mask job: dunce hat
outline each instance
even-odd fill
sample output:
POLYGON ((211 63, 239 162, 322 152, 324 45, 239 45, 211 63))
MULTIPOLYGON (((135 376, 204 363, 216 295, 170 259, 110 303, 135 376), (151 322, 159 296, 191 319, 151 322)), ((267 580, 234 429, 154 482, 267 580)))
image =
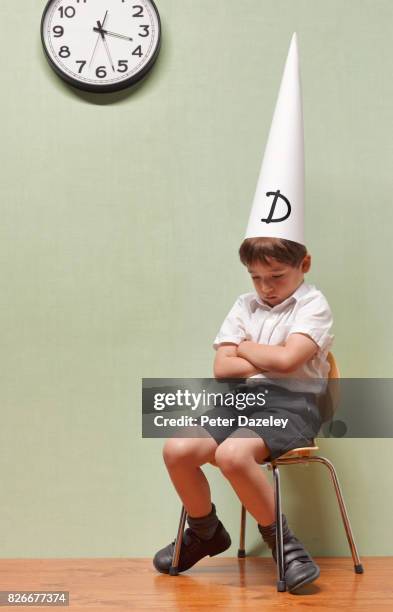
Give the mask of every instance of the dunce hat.
POLYGON ((304 143, 302 103, 297 36, 294 32, 291 42, 287 58, 259 177, 245 238, 262 237, 281 238, 304 244, 304 143))

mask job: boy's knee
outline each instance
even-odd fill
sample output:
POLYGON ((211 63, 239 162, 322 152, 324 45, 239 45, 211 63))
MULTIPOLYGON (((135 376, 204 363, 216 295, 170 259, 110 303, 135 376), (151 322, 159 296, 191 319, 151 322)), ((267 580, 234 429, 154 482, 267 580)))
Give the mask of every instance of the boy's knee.
POLYGON ((233 443, 228 444, 221 444, 217 449, 215 453, 215 462, 224 475, 228 475, 243 471, 246 467, 250 459, 249 455, 239 451, 233 443))
POLYGON ((163 456, 165 463, 168 468, 173 467, 181 463, 188 459, 192 456, 191 440, 179 438, 171 438, 166 441, 163 450, 163 456))

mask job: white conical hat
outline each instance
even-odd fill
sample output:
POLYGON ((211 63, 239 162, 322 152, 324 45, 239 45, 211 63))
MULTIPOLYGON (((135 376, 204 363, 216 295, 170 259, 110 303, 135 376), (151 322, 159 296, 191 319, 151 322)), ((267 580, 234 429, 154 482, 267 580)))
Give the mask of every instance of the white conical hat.
POLYGON ((295 32, 291 41, 263 160, 245 238, 258 237, 271 237, 282 238, 304 244, 304 144, 302 102, 297 36, 295 32))

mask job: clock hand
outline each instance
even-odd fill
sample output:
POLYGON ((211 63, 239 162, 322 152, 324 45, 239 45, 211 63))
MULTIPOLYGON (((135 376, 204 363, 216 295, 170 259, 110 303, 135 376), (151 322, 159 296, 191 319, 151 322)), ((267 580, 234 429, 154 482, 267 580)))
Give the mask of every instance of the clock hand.
MULTIPOLYGON (((97 38, 93 51, 89 64, 89 69, 91 65, 97 48, 99 40, 100 40, 100 33, 97 37, 97 38)), ((102 26, 104 25, 108 14, 108 11, 106 11, 102 24, 102 26)), ((97 31, 99 31, 98 29, 97 31)))
POLYGON ((98 20, 97 22, 98 26, 100 35, 101 35, 106 51, 109 61, 114 72, 115 70, 113 63, 113 62, 109 49, 104 32, 104 31, 100 22, 98 20))
POLYGON ((105 29, 104 30, 102 26, 98 28, 93 28, 93 30, 102 34, 103 33, 106 35, 112 36, 127 40, 131 41, 134 40, 130 37, 126 36, 116 33, 109 31, 105 29))

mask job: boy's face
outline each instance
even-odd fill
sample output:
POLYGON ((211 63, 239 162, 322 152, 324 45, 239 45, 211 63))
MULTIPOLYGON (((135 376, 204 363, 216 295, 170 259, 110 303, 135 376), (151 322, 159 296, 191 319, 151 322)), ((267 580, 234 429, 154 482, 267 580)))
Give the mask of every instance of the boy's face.
POLYGON ((267 259, 269 263, 255 262, 248 266, 248 270, 252 278, 255 289, 261 299, 270 306, 278 305, 295 292, 304 279, 304 273, 309 271, 311 264, 311 256, 307 254, 298 267, 294 267, 288 264, 280 262, 272 258, 267 259))

